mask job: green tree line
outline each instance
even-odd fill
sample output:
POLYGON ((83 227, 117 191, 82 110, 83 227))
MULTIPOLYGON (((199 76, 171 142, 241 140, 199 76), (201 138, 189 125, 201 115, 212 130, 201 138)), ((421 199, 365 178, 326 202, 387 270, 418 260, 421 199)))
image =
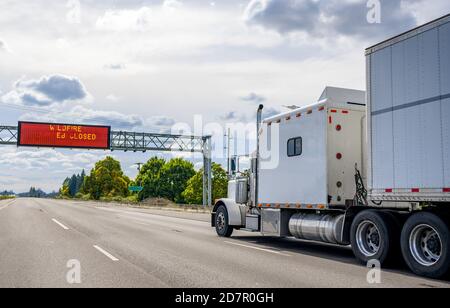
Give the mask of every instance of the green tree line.
MULTIPOLYGON (((124 199, 140 201, 149 198, 164 198, 180 204, 201 204, 203 193, 202 185, 203 181, 203 169, 196 172, 192 163, 182 158, 175 158, 168 161, 164 159, 156 157, 150 158, 141 168, 135 180, 131 180, 123 173, 120 162, 111 157, 108 157, 96 163, 89 175, 85 175, 84 170, 81 174, 66 178, 60 190, 60 196, 71 198, 78 198, 98 200, 102 199, 113 200, 122 200, 124 199), (129 191, 129 186, 142 186, 143 190, 138 193, 133 193, 129 191)), ((212 163, 212 191, 213 199, 225 197, 227 192, 227 176, 225 170, 218 164, 212 163)))

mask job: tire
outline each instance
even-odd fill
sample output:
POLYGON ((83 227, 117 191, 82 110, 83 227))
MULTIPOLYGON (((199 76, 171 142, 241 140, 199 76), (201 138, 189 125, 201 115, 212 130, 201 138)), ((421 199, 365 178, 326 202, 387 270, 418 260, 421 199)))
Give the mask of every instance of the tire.
POLYGON ((400 232, 398 223, 393 215, 388 213, 382 212, 375 210, 366 210, 359 213, 355 218, 352 224, 350 236, 351 238, 351 246, 354 254, 358 261, 364 265, 373 260, 379 261, 381 265, 391 265, 398 259, 399 253, 400 232))
POLYGON ((216 212, 215 219, 215 226, 217 234, 221 237, 229 237, 231 236, 233 232, 233 228, 229 224, 228 213, 226 208, 224 205, 220 205, 222 206, 219 206, 216 212))
POLYGON ((402 230, 401 237, 401 248, 404 259, 411 271, 418 275, 433 278, 441 278, 448 274, 450 269, 450 255, 449 246, 450 242, 449 233, 449 226, 445 221, 435 214, 427 212, 419 212, 409 217, 402 230))

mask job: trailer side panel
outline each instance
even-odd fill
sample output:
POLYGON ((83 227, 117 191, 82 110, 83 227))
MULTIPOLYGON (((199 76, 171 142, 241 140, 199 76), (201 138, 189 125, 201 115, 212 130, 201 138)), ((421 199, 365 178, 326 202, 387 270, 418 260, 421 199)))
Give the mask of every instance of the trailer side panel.
POLYGON ((369 96, 368 101, 370 150, 369 193, 376 200, 408 201, 412 198, 416 201, 450 201, 448 190, 450 183, 450 106, 450 18, 446 17, 432 25, 427 24, 425 29, 416 29, 412 32, 385 42, 381 46, 376 46, 367 51, 369 96))

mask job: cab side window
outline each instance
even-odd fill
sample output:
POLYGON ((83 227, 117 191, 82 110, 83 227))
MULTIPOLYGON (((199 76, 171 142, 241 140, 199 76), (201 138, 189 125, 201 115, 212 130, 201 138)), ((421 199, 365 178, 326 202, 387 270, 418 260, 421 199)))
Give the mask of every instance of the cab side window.
POLYGON ((302 138, 300 137, 296 137, 298 138, 293 138, 288 140, 287 147, 287 151, 288 157, 293 157, 302 155, 302 138))

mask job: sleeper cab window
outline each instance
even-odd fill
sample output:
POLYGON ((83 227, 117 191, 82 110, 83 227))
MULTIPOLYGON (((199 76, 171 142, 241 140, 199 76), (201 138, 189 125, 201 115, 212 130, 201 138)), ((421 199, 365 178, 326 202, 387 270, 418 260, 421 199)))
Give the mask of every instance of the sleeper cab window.
POLYGON ((288 157, 292 157, 299 156, 302 154, 302 138, 300 137, 296 137, 298 138, 293 138, 288 140, 287 147, 287 151, 288 157))

